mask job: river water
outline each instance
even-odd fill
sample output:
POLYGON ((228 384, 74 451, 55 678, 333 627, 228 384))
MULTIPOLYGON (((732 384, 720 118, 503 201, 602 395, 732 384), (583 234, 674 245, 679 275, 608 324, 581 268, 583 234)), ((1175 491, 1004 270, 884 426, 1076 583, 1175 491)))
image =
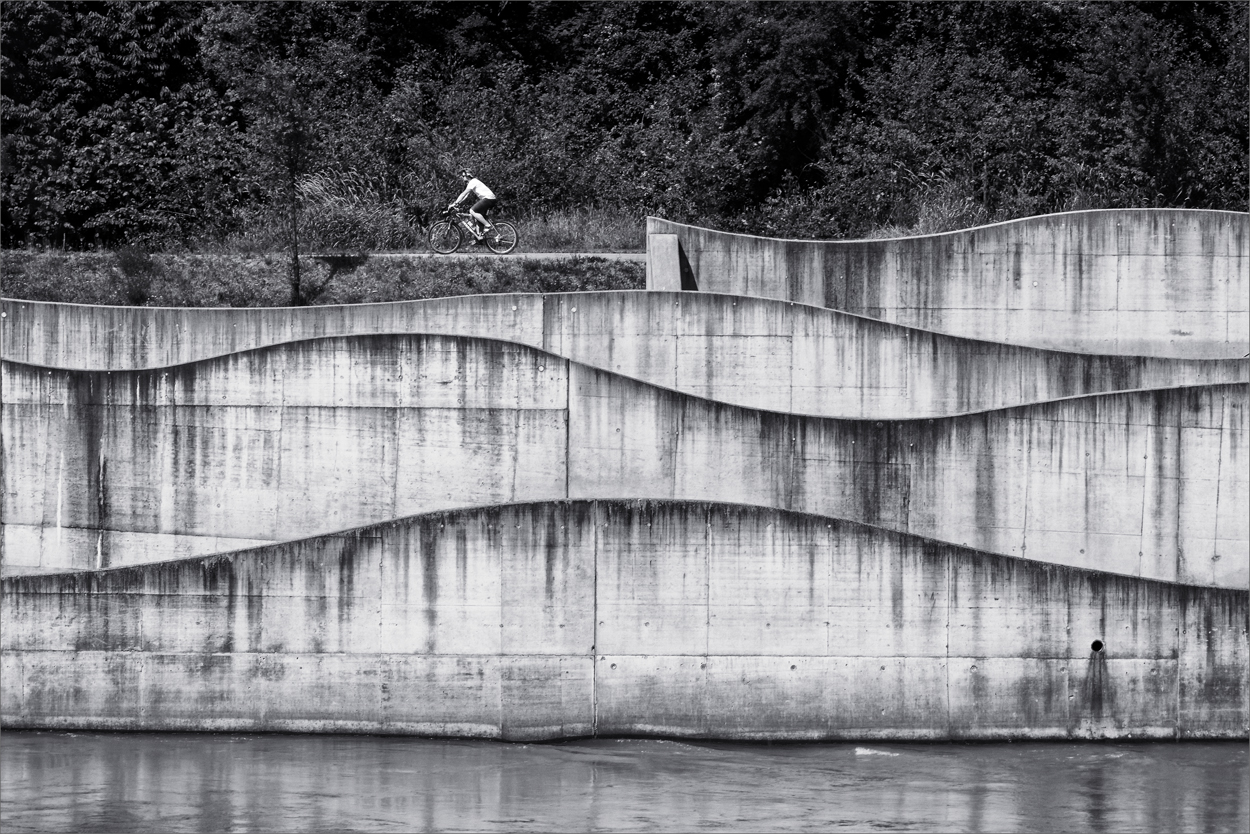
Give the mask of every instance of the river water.
POLYGON ((5 731, 0 739, 0 830, 13 832, 348 831, 1226 831, 1250 831, 1250 749, 1241 742, 915 744, 739 744, 626 739, 530 744, 359 736, 104 733, 5 731))

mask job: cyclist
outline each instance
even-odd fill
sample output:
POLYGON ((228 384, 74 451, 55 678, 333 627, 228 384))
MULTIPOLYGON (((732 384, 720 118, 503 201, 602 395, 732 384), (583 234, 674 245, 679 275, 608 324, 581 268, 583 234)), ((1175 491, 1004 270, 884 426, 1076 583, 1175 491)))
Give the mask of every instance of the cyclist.
POLYGON ((482 242, 487 232, 493 232, 494 228, 484 215, 485 211, 497 204, 495 193, 480 180, 476 178, 470 169, 464 168, 459 173, 460 178, 466 182, 466 188, 447 208, 452 209, 472 195, 476 198, 476 202, 467 210, 477 224, 477 228, 472 230, 476 236, 475 245, 482 242))

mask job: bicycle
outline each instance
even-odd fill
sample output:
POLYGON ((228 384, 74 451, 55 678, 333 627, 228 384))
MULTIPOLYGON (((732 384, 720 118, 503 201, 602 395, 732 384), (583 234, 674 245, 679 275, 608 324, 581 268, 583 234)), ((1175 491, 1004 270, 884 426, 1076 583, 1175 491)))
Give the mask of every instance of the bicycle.
MULTIPOLYGON (((429 229, 429 242, 432 249, 439 254, 450 254, 458 250, 467 235, 471 239, 477 239, 474 229, 476 224, 466 209, 448 208, 441 211, 442 218, 434 223, 429 229)), ((504 221, 492 221, 493 229, 487 231, 481 240, 493 253, 506 254, 514 250, 519 239, 516 230, 512 223, 504 221)))

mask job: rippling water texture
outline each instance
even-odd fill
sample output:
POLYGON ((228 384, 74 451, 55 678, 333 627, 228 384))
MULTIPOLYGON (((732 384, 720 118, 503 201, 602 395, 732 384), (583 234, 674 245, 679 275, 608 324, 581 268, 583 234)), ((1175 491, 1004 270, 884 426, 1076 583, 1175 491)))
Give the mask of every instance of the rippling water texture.
POLYGON ((5 831, 415 831, 878 830, 891 831, 1245 831, 1250 829, 1250 756, 1244 743, 801 744, 761 745, 634 740, 599 740, 553 744, 517 744, 380 737, 12 732, 0 739, 0 827, 5 831))

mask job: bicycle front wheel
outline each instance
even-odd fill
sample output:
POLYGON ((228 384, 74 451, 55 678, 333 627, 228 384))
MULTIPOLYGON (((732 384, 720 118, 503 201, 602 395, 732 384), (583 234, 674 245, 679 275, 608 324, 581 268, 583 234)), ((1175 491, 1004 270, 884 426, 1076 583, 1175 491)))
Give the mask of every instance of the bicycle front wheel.
POLYGON ((498 254, 506 254, 510 252, 516 247, 518 240, 516 229, 511 223, 502 221, 493 223, 494 229, 488 232, 485 239, 490 250, 498 254))
POLYGON ((429 240, 431 248, 436 252, 442 254, 449 254, 455 252, 460 246, 462 239, 462 234, 458 226, 447 220, 437 221, 430 229, 429 240))

